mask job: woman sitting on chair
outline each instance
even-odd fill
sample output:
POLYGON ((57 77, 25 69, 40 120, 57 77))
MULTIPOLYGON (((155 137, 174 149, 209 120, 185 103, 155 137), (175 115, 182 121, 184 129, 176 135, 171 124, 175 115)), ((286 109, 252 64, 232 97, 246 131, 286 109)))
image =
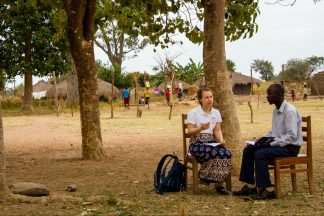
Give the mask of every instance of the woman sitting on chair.
POLYGON ((223 137, 220 124, 222 120, 219 110, 212 107, 213 103, 213 94, 209 88, 200 88, 197 93, 200 106, 193 109, 188 113, 187 121, 188 123, 188 132, 191 134, 189 151, 191 155, 195 157, 197 161, 201 164, 201 168, 199 171, 199 177, 201 182, 206 184, 213 183, 217 183, 216 188, 217 192, 223 195, 229 195, 232 193, 221 185, 230 174, 231 166, 231 153, 224 147, 225 141, 223 137))

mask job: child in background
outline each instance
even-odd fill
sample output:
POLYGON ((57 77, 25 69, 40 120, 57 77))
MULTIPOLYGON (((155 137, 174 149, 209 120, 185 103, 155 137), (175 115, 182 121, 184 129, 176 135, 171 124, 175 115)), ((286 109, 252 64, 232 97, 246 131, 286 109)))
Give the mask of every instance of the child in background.
POLYGON ((144 97, 141 97, 139 100, 139 104, 144 105, 145 103, 144 97))
POLYGON ((296 95, 294 90, 291 90, 291 95, 292 101, 293 103, 296 99, 296 95))

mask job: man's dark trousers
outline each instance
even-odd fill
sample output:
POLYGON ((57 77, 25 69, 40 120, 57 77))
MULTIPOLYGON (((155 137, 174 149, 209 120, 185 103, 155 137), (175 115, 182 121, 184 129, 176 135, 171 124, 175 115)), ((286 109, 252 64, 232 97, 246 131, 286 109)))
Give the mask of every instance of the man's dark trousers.
POLYGON ((239 180, 248 184, 252 184, 256 183, 257 188, 263 188, 270 187, 271 185, 270 177, 268 169, 268 165, 270 161, 277 157, 285 157, 294 156, 298 155, 300 147, 292 145, 288 145, 284 147, 273 146, 267 147, 258 147, 248 146, 244 149, 239 180), (254 176, 254 167, 255 169, 255 179, 254 176))

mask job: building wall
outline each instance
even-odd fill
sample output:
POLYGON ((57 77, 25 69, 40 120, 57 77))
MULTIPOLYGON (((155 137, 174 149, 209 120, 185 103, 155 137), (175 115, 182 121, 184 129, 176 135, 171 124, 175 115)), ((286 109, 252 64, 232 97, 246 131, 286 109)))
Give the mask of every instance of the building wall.
POLYGON ((320 73, 314 75, 313 79, 312 77, 312 82, 310 82, 311 92, 312 95, 318 95, 319 92, 320 95, 324 95, 324 72, 320 72, 320 73), (316 86, 318 90, 318 91, 317 93, 316 86))
POLYGON ((251 85, 250 83, 246 85, 244 84, 235 84, 233 90, 234 95, 249 95, 251 91, 251 85))

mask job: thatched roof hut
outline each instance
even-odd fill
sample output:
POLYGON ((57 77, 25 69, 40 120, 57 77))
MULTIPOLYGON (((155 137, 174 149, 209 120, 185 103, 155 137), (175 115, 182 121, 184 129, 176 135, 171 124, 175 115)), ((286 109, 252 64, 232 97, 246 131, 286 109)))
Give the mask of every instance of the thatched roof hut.
MULTIPOLYGON (((33 86, 33 94, 41 92, 47 92, 51 87, 52 89, 53 84, 50 83, 43 80, 41 80, 34 85, 33 86)), ((19 97, 23 97, 24 95, 24 89, 21 89, 17 94, 19 97)))
POLYGON ((50 83, 43 80, 41 80, 34 85, 33 86, 33 92, 38 92, 47 91, 54 85, 50 83))
MULTIPOLYGON (((98 93, 97 91, 100 100, 103 100, 108 101, 109 98, 111 94, 111 90, 112 84, 104 81, 100 79, 97 79, 98 83, 98 93)), ((67 80, 65 80, 57 84, 57 90, 58 98, 66 99, 67 97, 67 89, 68 85, 67 84, 67 80)), ((55 86, 52 87, 52 88, 47 91, 46 96, 49 98, 54 98, 55 96, 55 86)), ((119 98, 121 97, 121 93, 119 89, 118 88, 114 86, 114 98, 118 99, 119 98)))
MULTIPOLYGON (((233 93, 237 95, 246 95, 250 94, 251 88, 251 77, 249 76, 244 75, 240 73, 234 72, 230 72, 230 78, 232 81, 232 83, 233 93)), ((199 86, 197 87, 205 86, 205 78, 198 80, 193 84, 195 85, 199 86)), ((262 81, 258 79, 252 78, 253 79, 253 83, 261 84, 262 82, 262 81)))
MULTIPOLYGON (((97 79, 98 85, 98 91, 99 99, 107 101, 110 97, 111 96, 112 84, 108 82, 106 82, 100 79, 97 79)), ((120 99, 121 97, 121 92, 115 85, 113 88, 114 94, 114 98, 116 99, 120 99)))
MULTIPOLYGON (((56 85, 57 89, 57 95, 59 99, 66 99, 67 97, 67 80, 64 80, 62 81, 56 85)), ((55 98, 55 86, 53 85, 46 93, 46 97, 49 98, 55 98)))
POLYGON ((311 82, 308 82, 311 88, 311 94, 314 95, 324 95, 324 71, 320 72, 319 72, 313 76, 311 82))

